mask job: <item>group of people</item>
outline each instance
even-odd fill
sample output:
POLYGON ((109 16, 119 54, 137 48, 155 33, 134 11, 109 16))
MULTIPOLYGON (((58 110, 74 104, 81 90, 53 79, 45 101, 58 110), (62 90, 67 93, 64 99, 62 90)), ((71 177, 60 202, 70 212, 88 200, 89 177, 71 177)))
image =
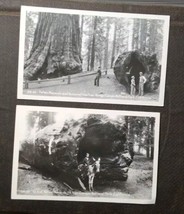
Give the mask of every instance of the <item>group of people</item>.
MULTIPOLYGON (((146 83, 146 79, 142 72, 140 72, 139 75, 139 89, 138 93, 139 91, 139 96, 143 96, 144 94, 144 84, 146 83)), ((130 90, 130 94, 131 96, 135 96, 136 94, 136 89, 135 76, 132 76, 131 79, 130 90)))
MULTIPOLYGON (((139 75, 139 87, 138 94, 139 96, 143 96, 144 94, 144 84, 146 83, 146 79, 142 72, 140 72, 139 75)), ((135 76, 131 76, 130 90, 130 94, 131 96, 135 96, 136 94, 136 89, 135 76)), ((102 74, 101 69, 101 67, 98 67, 98 69, 97 74, 94 80, 94 84, 95 86, 99 86, 100 80, 102 74)))

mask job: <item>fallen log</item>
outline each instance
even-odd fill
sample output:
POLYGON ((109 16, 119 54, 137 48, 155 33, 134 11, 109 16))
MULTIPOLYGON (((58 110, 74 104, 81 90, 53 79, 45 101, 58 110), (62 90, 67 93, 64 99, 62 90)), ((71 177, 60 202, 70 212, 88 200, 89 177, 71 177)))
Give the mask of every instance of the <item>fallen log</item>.
POLYGON ((130 93, 130 88, 131 76, 135 76, 136 91, 138 91, 139 85, 139 73, 142 72, 146 78, 146 82, 144 86, 144 91, 147 92, 151 92, 159 88, 161 71, 161 65, 159 65, 156 54, 148 54, 142 53, 138 51, 128 51, 130 52, 125 52, 119 55, 117 59, 115 60, 114 65, 114 73, 118 81, 123 85, 124 85, 128 93, 130 93))
POLYGON ((126 180, 128 176, 128 167, 132 161, 128 150, 126 150, 126 128, 123 123, 118 122, 117 120, 113 120, 103 115, 88 115, 87 117, 82 119, 65 121, 64 125, 56 124, 49 125, 37 132, 34 144, 31 139, 27 140, 22 144, 20 154, 20 161, 23 159, 33 166, 41 171, 46 172, 51 176, 59 177, 62 181, 66 183, 71 187, 81 189, 81 185, 79 181, 84 181, 78 168, 79 165, 83 160, 87 152, 92 157, 96 159, 99 157, 101 158, 101 165, 100 170, 95 179, 97 183, 100 180, 126 180))

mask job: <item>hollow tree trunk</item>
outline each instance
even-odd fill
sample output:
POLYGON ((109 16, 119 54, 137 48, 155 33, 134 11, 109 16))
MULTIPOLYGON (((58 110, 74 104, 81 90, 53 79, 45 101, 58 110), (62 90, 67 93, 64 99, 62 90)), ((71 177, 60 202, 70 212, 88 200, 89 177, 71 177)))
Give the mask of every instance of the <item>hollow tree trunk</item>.
POLYGON ((75 15, 61 14, 39 13, 38 23, 35 31, 34 40, 32 49, 30 53, 30 57, 25 61, 24 68, 24 75, 25 79, 32 79, 43 78, 54 77, 76 73, 80 72, 82 69, 81 63, 80 48, 80 35, 79 20, 79 16, 75 15))
POLYGON ((145 84, 144 89, 145 93, 150 92, 159 89, 161 70, 160 72, 160 67, 157 59, 157 55, 155 54, 144 54, 138 51, 128 51, 130 52, 125 52, 119 55, 114 64, 114 73, 117 79, 120 83, 126 87, 127 92, 130 92, 130 80, 131 76, 135 76, 136 87, 138 92, 139 78, 139 73, 141 72, 145 75, 146 75, 147 80, 145 84))

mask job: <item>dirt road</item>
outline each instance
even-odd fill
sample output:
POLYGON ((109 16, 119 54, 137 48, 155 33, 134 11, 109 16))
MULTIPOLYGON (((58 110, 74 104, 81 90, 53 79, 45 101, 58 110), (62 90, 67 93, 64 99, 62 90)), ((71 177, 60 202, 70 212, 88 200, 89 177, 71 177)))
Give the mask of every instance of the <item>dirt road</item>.
POLYGON ((127 181, 122 181, 105 182, 95 187, 95 192, 91 193, 87 191, 86 192, 72 191, 66 185, 61 182, 54 181, 53 179, 47 176, 44 176, 38 172, 27 166, 20 164, 18 172, 19 173, 18 180, 18 194, 33 195, 46 195, 53 196, 51 195, 63 196, 70 195, 74 196, 91 197, 89 196, 98 197, 109 197, 127 199, 151 199, 152 175, 152 162, 145 159, 140 161, 139 158, 136 158, 129 170, 129 176, 127 181))
POLYGON ((146 94, 142 97, 138 96, 134 97, 130 96, 126 91, 124 86, 122 85, 117 81, 112 69, 110 70, 109 70, 107 75, 103 74, 100 80, 100 84, 99 87, 95 86, 94 85, 94 79, 96 75, 91 75, 80 78, 71 79, 71 83, 67 85, 67 80, 63 81, 59 80, 57 81, 55 80, 47 82, 30 84, 29 89, 24 89, 22 93, 30 95, 55 96, 79 97, 94 98, 101 98, 99 99, 106 98, 120 99, 125 98, 125 99, 144 100, 157 100, 158 98, 158 91, 146 94))

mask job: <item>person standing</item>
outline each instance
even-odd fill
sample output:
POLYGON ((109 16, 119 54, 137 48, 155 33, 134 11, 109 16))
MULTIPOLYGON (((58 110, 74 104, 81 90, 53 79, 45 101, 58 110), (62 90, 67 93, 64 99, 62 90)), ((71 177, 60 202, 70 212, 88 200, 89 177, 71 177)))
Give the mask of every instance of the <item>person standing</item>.
POLYGON ((87 174, 88 169, 90 160, 89 157, 89 153, 86 153, 86 155, 82 162, 78 167, 78 168, 80 172, 81 178, 84 179, 87 174))
POLYGON ((144 94, 144 84, 146 83, 146 79, 142 72, 140 72, 139 75, 140 75, 139 78, 139 96, 143 96, 144 94))
POLYGON ((86 155, 83 161, 83 163, 85 166, 89 166, 89 153, 86 153, 86 155))
POLYGON ((136 89, 135 80, 135 76, 132 76, 131 79, 131 93, 130 91, 131 96, 135 96, 136 89))
POLYGON ((99 67, 97 73, 96 78, 95 76, 94 84, 95 86, 99 86, 99 81, 101 77, 101 67, 99 67))

